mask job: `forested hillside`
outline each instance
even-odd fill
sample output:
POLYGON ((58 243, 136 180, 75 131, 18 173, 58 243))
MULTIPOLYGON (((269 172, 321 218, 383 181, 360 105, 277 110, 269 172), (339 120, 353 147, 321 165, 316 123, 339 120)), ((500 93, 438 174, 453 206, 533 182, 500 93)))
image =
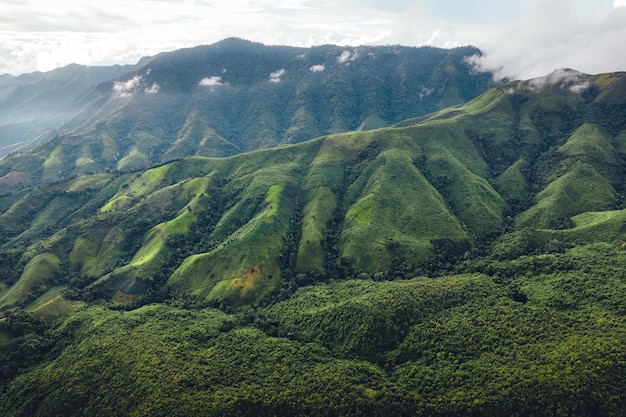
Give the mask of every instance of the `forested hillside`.
POLYGON ((0 198, 0 228, 3 232, 0 298, 4 320, 0 322, 1 380, 0 407, 8 415, 233 415, 621 416, 626 405, 625 249, 626 73, 588 75, 561 69, 543 78, 503 84, 464 104, 378 129, 327 135, 296 144, 223 158, 185 157, 142 171, 94 173, 34 186, 5 187, 0 198))

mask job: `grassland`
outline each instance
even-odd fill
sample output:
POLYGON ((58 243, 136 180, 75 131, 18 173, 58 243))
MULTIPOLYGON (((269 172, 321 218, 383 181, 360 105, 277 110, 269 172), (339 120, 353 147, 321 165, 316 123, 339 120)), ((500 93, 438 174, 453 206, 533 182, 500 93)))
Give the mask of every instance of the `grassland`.
POLYGON ((32 258, 26 265, 18 280, 2 297, 0 302, 4 306, 11 307, 28 296, 36 283, 46 279, 52 278, 56 274, 60 273, 60 259, 51 253, 42 253, 32 258))

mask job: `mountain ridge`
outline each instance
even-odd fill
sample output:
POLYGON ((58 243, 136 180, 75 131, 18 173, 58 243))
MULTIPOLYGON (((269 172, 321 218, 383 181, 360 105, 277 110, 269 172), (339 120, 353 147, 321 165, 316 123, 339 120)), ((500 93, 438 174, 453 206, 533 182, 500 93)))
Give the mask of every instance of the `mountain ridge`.
POLYGON ((92 67, 73 64, 48 72, 39 72, 14 76, 7 75, 0 78, 0 157, 12 152, 31 148, 45 139, 47 130, 58 128, 81 111, 72 104, 85 89, 132 70, 137 66, 129 65, 123 66, 119 65, 104 67, 92 67))
POLYGON ((45 168, 41 176, 31 170, 27 174, 33 182, 51 181, 86 172, 125 171, 146 167, 187 155, 226 156, 249 150, 299 142, 326 134, 391 124, 473 98, 492 84, 490 73, 473 73, 465 59, 480 52, 477 48, 467 47, 448 50, 426 47, 419 48, 395 46, 365 47, 340 47, 331 45, 307 48, 262 45, 236 39, 228 39, 212 45, 191 48, 158 55, 140 69, 99 85, 84 93, 74 105, 83 108, 83 112, 57 129, 61 134, 27 155, 16 155, 6 158, 1 165, 50 164, 52 169, 45 168), (60 172, 55 168, 57 158, 62 158, 64 169, 60 172))

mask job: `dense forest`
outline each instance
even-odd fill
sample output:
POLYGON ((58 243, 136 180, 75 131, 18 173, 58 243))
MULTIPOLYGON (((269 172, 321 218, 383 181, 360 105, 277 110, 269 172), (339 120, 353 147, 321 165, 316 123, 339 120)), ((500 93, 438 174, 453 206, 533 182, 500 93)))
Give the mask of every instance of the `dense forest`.
POLYGON ((182 298, 123 312, 102 304, 78 309, 53 324, 23 312, 12 313, 0 324, 3 338, 1 409, 10 416, 81 415, 370 415, 460 416, 475 415, 542 416, 548 415, 623 416, 626 379, 625 270, 626 254, 618 245, 595 244, 555 253, 531 255, 504 261, 473 260, 461 263, 456 272, 435 278, 420 277, 378 281, 366 277, 301 286, 283 301, 250 306, 234 311, 223 311, 182 298))

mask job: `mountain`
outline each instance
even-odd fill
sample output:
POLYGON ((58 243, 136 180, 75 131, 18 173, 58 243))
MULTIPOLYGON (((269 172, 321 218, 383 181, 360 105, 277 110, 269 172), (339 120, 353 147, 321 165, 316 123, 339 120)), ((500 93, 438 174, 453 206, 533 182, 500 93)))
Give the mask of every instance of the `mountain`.
POLYGON ((0 251, 0 302, 5 319, 0 323, 0 366, 6 382, 0 381, 0 407, 8 415, 236 415, 372 415, 619 416, 626 405, 626 384, 625 261, 626 73, 588 75, 564 68, 539 79, 503 83, 467 103, 377 129, 325 135, 305 142, 220 158, 189 156, 136 172, 105 172, 6 190, 0 197, 0 225, 5 243, 0 251))
POLYGON ((7 158, 2 165, 5 174, 11 168, 24 171, 33 183, 55 181, 75 174, 142 169, 189 155, 222 157, 262 148, 301 142, 322 135, 347 131, 383 127, 472 99, 493 85, 490 73, 474 73, 466 59, 481 52, 474 47, 466 47, 447 50, 427 47, 418 48, 395 46, 363 47, 342 47, 329 45, 309 48, 267 46, 238 39, 227 39, 215 44, 161 54, 140 68, 84 92, 72 105, 83 110, 71 120, 57 127, 59 135, 30 153, 7 158))
POLYGON ((31 148, 40 141, 47 130, 57 128, 79 114, 82 108, 72 105, 85 90, 106 81, 120 76, 136 67, 131 65, 102 67, 89 67, 77 65, 70 65, 48 72, 37 72, 18 76, 0 75, 0 157, 12 152, 31 148))
POLYGON ((4 194, 0 199, 0 227, 7 242, 3 248, 19 263, 3 262, 13 286, 0 300, 6 307, 20 304, 34 282, 60 275, 81 282, 74 290, 96 289, 132 298, 167 287, 209 301, 243 304, 264 298, 285 283, 296 279, 343 278, 360 274, 395 276, 424 273, 457 261, 492 243, 491 252, 501 258, 515 257, 550 243, 563 245, 618 239, 622 232, 626 144, 625 137, 624 74, 586 75, 564 69, 542 79, 504 84, 468 103, 387 128, 325 136, 302 143, 225 158, 188 157, 143 171, 86 175, 49 185, 28 187, 4 194))

